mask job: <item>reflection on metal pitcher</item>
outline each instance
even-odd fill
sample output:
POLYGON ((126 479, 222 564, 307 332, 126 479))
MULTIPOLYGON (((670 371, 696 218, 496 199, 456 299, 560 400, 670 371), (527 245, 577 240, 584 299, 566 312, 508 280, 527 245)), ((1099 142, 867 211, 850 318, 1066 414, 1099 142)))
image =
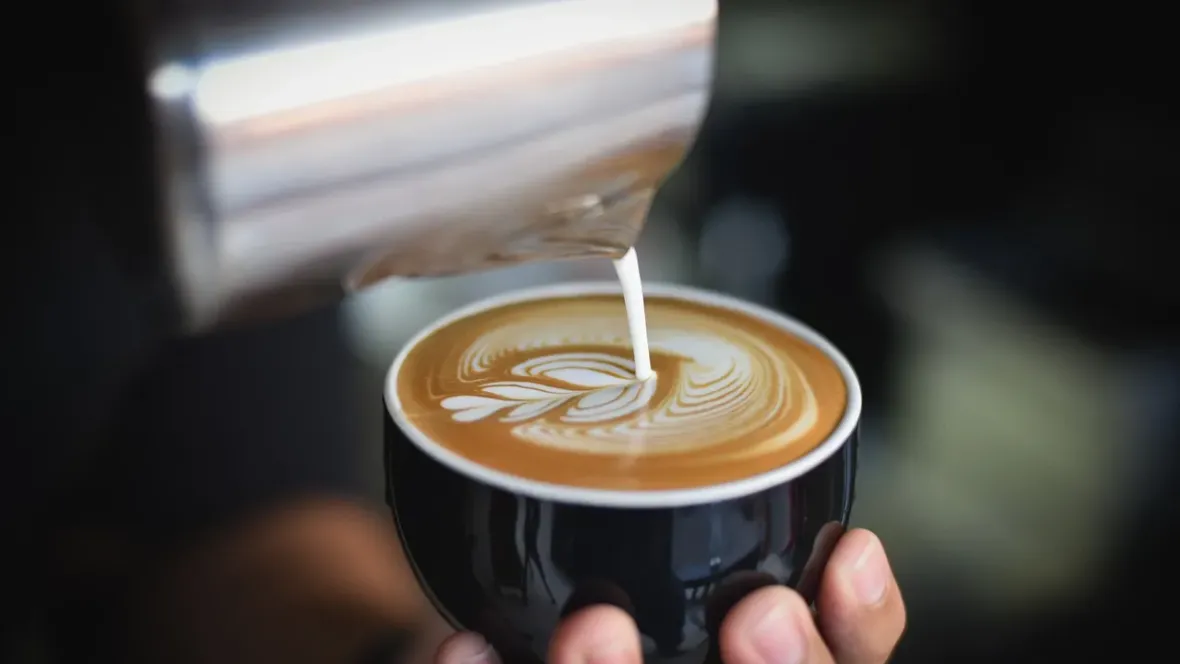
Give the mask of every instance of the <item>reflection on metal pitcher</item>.
POLYGON ((149 90, 157 122, 163 215, 174 261, 172 270, 189 330, 201 330, 225 320, 331 297, 387 277, 449 274, 526 261, 581 256, 619 256, 635 242, 656 188, 683 157, 704 116, 711 82, 716 0, 533 0, 523 3, 483 0, 484 12, 470 4, 369 2, 299 3, 303 16, 262 1, 247 3, 249 11, 222 4, 168 0, 154 17, 149 90))

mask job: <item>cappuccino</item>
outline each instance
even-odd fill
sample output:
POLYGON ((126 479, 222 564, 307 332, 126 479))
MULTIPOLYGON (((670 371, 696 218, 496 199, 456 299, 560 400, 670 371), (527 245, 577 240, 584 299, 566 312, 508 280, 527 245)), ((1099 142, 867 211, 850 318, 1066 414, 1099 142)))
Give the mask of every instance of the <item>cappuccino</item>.
POLYGON ((602 490, 655 491, 708 487, 762 475, 799 459, 829 439, 849 410, 849 380, 856 381, 843 358, 817 335, 790 320, 754 306, 688 288, 654 286, 645 293, 646 326, 652 377, 638 381, 624 304, 617 285, 580 284, 535 290, 478 305, 446 318, 413 340, 394 363, 387 395, 403 426, 425 451, 459 458, 496 473, 552 485, 602 490))

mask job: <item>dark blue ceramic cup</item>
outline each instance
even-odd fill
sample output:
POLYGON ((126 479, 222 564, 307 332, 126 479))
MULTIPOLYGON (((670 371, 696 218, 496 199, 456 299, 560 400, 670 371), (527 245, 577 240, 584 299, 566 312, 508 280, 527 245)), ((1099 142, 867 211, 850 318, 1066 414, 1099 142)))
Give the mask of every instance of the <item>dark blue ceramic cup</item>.
MULTIPOLYGON (((853 499, 861 399, 859 384, 850 364, 826 339, 791 318, 731 298, 679 287, 653 287, 738 308, 775 323, 823 351, 839 370, 848 389, 845 410, 831 434, 807 454, 772 471, 729 483, 684 490, 654 491, 607 491, 546 484, 482 468, 434 443, 403 416, 395 388, 398 370, 413 341, 390 370, 386 391, 385 450, 387 493, 407 555, 428 597, 455 629, 475 631, 487 637, 507 663, 538 664, 544 662, 550 636, 562 618, 582 607, 604 603, 619 606, 631 615, 639 629, 647 662, 700 662, 717 660, 717 631, 728 610, 745 595, 767 584, 786 584, 811 600, 831 550, 848 521, 853 499)), ((573 285, 531 290, 531 296, 568 291, 573 285)), ((480 304, 495 307, 500 297, 480 304)))

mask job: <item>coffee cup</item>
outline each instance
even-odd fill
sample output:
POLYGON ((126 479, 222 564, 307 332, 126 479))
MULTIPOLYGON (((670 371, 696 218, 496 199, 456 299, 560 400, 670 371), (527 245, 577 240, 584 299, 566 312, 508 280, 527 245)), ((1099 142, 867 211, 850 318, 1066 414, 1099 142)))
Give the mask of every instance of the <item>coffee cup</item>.
POLYGON ((591 604, 613 604, 628 612, 637 624, 647 662, 697 662, 716 659, 718 626, 737 599, 766 584, 786 584, 812 600, 829 553, 848 522, 853 497, 861 393, 853 367, 831 343, 805 325, 780 313, 723 295, 684 286, 644 284, 653 379, 635 381, 622 295, 616 283, 573 283, 522 290, 484 300, 444 317, 410 340, 391 366, 385 386, 385 441, 387 496, 409 561, 429 600, 456 629, 481 632, 507 662, 544 663, 550 636, 564 617, 591 604))

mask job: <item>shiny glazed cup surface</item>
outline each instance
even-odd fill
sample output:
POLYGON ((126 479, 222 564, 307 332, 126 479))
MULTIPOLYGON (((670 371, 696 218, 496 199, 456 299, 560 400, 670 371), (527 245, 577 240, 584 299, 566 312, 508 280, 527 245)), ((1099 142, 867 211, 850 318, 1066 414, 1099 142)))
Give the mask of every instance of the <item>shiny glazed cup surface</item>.
MULTIPOLYGON (((725 304, 777 322, 821 348, 844 374, 848 394, 846 412, 831 436, 803 457, 765 474, 722 485, 675 491, 612 491, 574 490, 471 468, 442 452, 403 418, 395 398, 397 361, 386 382, 385 455, 387 494, 407 556, 429 599, 456 629, 476 631, 487 637, 508 664, 537 664, 544 662, 550 636, 563 617, 587 605, 607 603, 628 611, 640 630, 646 662, 717 662, 716 634, 729 608, 750 591, 769 584, 786 584, 811 601, 830 552, 847 523, 853 498, 861 393, 851 366, 829 342, 792 319, 730 298, 682 287, 652 286, 644 291, 670 293, 725 304)), ((563 295, 581 287, 601 292, 602 284, 542 287, 484 301, 475 308, 495 307, 507 299, 563 295)))

